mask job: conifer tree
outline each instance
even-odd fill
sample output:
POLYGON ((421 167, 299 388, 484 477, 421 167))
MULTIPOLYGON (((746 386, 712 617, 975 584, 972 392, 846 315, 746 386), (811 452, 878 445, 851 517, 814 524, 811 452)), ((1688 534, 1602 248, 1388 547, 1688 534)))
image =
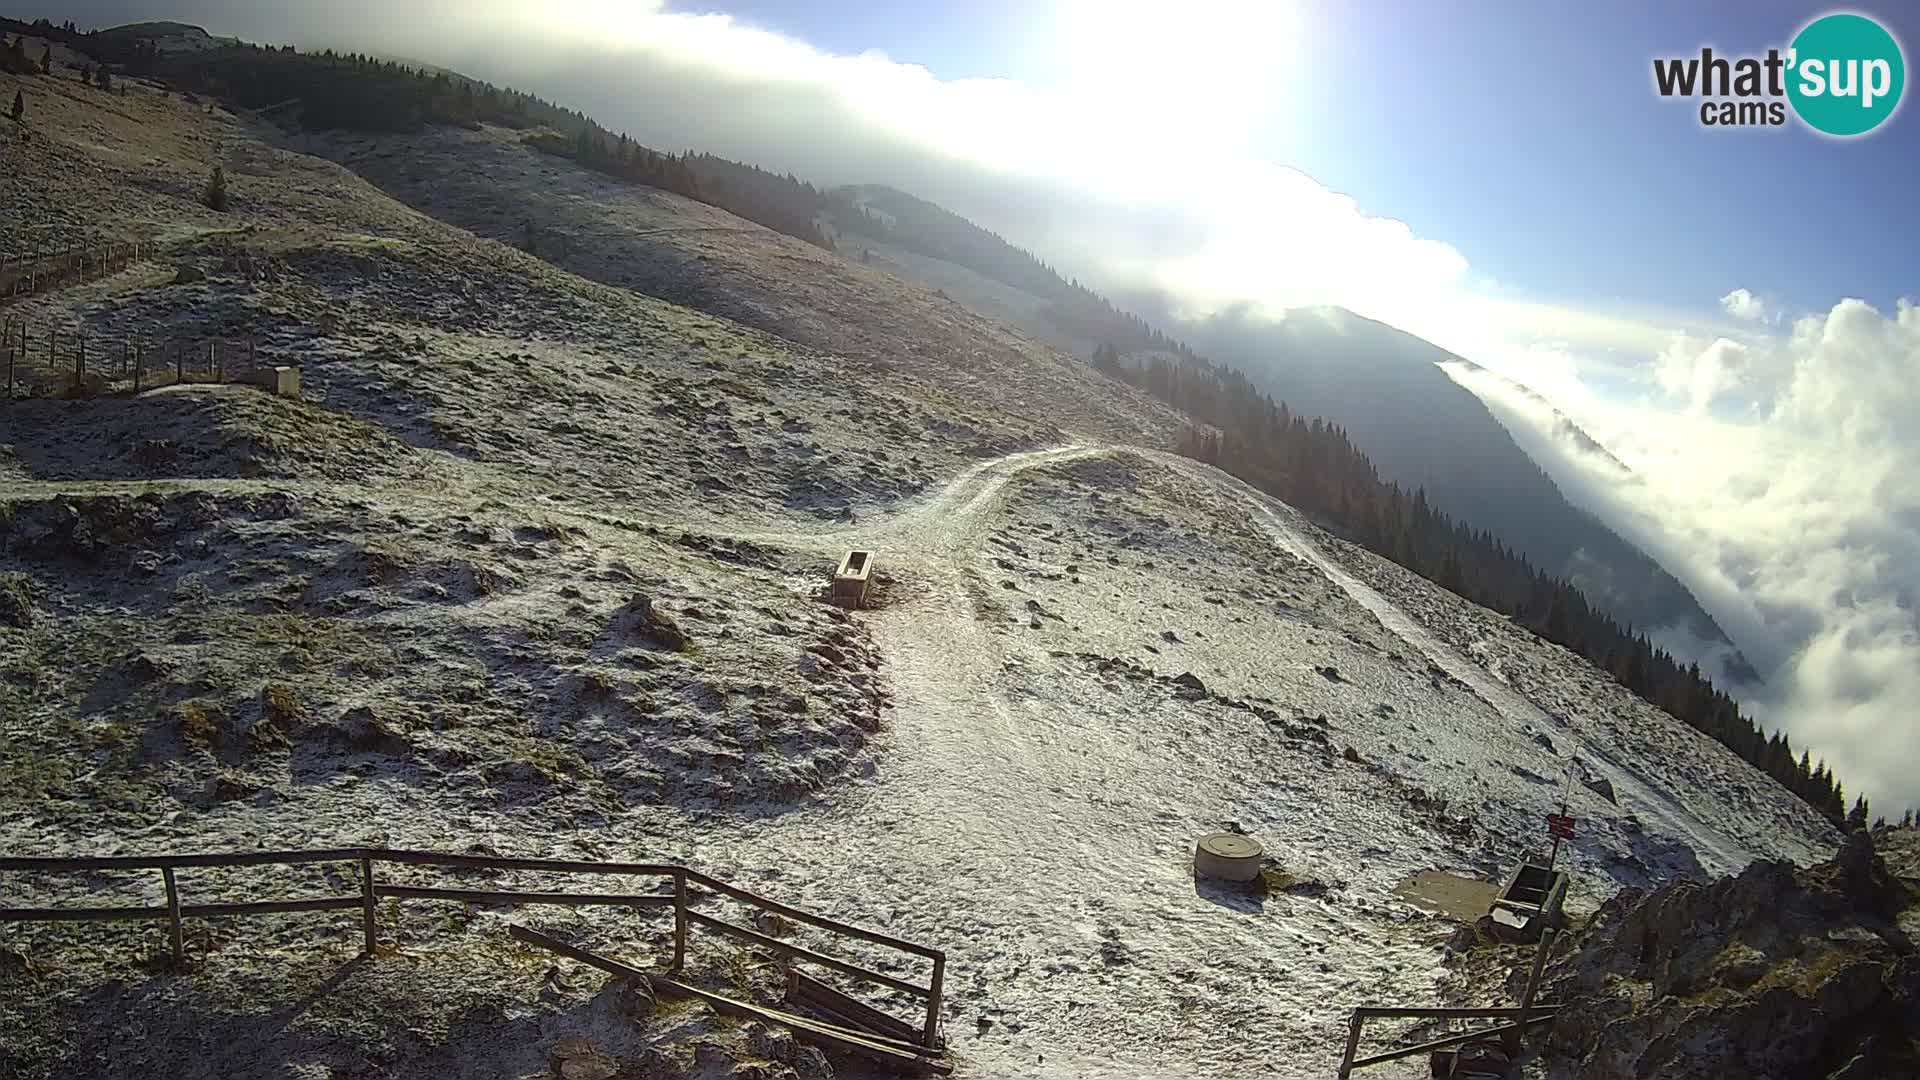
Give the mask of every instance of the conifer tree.
POLYGON ((213 169, 203 197, 204 204, 214 211, 224 212, 229 204, 223 167, 216 165, 213 169))
POLYGON ((1864 795, 1856 798, 1852 808, 1847 816, 1846 825, 1848 831, 1853 832, 1865 830, 1870 819, 1869 803, 1864 795))
POLYGON ((24 113, 24 101, 22 92, 17 89, 16 94, 11 106, 10 113, 11 118, 16 122, 21 121, 24 113))

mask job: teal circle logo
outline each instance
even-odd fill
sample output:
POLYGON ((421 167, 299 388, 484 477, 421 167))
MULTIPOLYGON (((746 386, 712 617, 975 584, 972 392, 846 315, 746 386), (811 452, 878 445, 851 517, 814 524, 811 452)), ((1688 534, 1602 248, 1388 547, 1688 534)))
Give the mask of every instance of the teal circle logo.
POLYGON ((1788 56, 1788 95, 1795 112, 1813 129, 1829 135, 1845 137, 1868 133, 1889 118, 1898 106, 1904 87, 1904 59, 1899 45, 1890 32, 1868 17, 1850 13, 1834 13, 1818 18, 1803 28, 1793 41, 1788 56))

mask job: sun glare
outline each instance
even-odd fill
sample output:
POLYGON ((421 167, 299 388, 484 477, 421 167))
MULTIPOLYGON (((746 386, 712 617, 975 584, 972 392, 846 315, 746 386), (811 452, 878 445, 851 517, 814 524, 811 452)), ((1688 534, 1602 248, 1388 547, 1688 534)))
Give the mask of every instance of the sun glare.
POLYGON ((1096 111, 1114 123, 1214 141, 1238 142, 1261 120, 1283 104, 1280 98, 1297 53, 1300 30, 1299 8, 1286 0, 1197 0, 1175 4, 1125 0, 1061 0, 1054 39, 1066 93, 1083 109, 1096 111))

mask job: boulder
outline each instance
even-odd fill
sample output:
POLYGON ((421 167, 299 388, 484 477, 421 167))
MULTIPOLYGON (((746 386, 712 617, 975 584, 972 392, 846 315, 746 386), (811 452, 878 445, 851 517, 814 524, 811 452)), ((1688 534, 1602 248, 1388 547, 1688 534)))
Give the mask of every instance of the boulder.
POLYGON ((650 597, 636 594, 622 610, 636 634, 649 639, 662 648, 676 652, 686 652, 691 646, 690 639, 674 619, 656 607, 650 597))

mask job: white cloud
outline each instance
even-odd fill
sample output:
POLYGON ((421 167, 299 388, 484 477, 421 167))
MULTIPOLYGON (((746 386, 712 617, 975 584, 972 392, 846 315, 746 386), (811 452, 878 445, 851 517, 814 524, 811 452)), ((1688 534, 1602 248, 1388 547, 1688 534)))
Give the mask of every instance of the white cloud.
POLYGON ((1576 419, 1629 467, 1627 473, 1553 436, 1552 416, 1541 404, 1483 379, 1455 378, 1529 425, 1535 437, 1526 441, 1573 500, 1590 507, 1680 576, 1769 678, 1769 688, 1746 702, 1754 713, 1829 759, 1852 791, 1868 793, 1882 814, 1920 803, 1920 741, 1914 738, 1920 700, 1920 425, 1920 308, 1903 301, 1890 316, 1853 299, 1741 343, 1684 333, 1653 360, 1655 391, 1639 401, 1570 396, 1589 405, 1576 419))
POLYGON ((1720 304, 1728 313, 1738 319, 1754 321, 1765 321, 1767 317, 1766 305, 1750 291, 1744 288, 1737 288, 1721 298, 1720 304))

